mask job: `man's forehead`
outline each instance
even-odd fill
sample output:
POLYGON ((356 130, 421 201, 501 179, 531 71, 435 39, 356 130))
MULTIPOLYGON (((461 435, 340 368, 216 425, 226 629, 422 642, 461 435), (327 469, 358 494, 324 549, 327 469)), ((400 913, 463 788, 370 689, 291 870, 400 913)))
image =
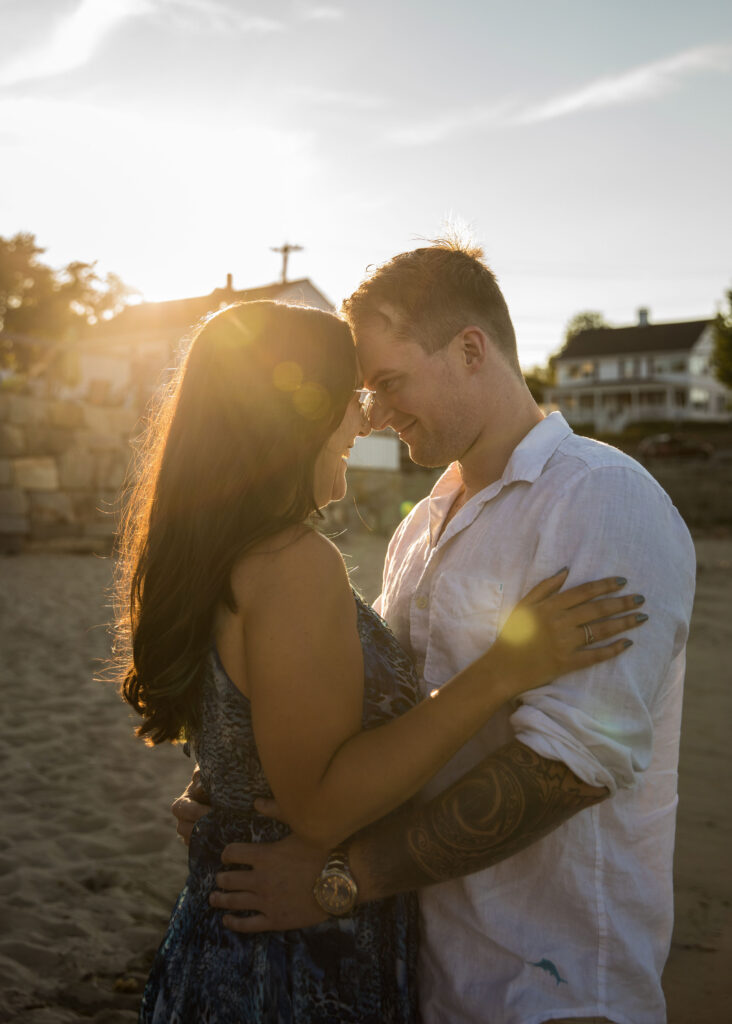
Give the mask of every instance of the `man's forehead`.
POLYGON ((368 327, 356 332, 356 349, 359 368, 365 385, 370 386, 382 378, 397 373, 402 373, 413 364, 415 342, 396 336, 392 330, 379 327, 372 329, 368 327))

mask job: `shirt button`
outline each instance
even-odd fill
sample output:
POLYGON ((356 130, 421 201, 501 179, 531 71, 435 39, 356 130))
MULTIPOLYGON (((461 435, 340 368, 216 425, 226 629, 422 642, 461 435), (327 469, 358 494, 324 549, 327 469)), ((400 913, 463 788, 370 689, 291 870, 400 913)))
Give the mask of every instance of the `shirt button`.
POLYGON ((417 608, 421 609, 425 609, 428 604, 428 599, 425 595, 421 595, 416 598, 415 604, 416 603, 417 608))

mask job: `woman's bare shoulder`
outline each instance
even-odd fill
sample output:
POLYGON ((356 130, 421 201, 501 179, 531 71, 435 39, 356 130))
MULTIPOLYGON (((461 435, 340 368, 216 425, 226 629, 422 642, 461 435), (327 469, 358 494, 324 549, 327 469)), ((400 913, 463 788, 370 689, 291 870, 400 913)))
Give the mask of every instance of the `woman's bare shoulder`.
POLYGON ((317 602, 324 598, 332 599, 338 595, 351 595, 346 567, 341 554, 335 544, 312 528, 298 524, 258 543, 237 563, 232 574, 232 587, 237 605, 243 611, 255 601, 260 607, 263 601, 282 600, 308 595, 317 602))

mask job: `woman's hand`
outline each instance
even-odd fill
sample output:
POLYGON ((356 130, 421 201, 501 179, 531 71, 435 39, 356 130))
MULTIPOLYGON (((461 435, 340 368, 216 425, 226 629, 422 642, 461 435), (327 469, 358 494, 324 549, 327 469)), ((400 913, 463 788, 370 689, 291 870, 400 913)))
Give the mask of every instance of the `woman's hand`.
POLYGON ((199 819, 210 812, 209 798, 202 784, 200 776, 200 769, 196 766, 191 779, 184 793, 175 800, 171 806, 171 811, 177 821, 177 832, 185 844, 189 845, 194 826, 199 819))
POLYGON ((644 600, 640 594, 616 597, 605 596, 624 587, 628 581, 621 577, 601 579, 560 591, 568 573, 566 569, 538 584, 516 605, 490 652, 492 662, 499 665, 499 677, 509 689, 511 696, 544 684, 561 675, 586 668, 617 656, 633 643, 629 639, 621 638, 601 647, 588 646, 640 626, 649 617, 637 610, 644 600))

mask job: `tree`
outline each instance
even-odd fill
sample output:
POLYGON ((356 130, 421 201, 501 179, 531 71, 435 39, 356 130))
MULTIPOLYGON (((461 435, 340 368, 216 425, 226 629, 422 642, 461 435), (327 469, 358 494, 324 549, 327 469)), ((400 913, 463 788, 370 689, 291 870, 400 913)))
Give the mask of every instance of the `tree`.
POLYGON ((24 372, 38 356, 31 339, 61 342, 73 341, 85 324, 108 318, 121 310, 132 291, 115 275, 110 273, 103 279, 97 274, 94 263, 73 261, 60 270, 54 270, 40 259, 45 250, 39 246, 32 233, 19 233, 10 238, 0 237, 0 364, 24 372))
POLYGON ((568 322, 565 329, 565 344, 581 332, 585 330, 601 328, 609 326, 606 321, 603 314, 598 311, 589 310, 587 311, 582 311, 574 315, 568 322))
POLYGON ((725 311, 720 310, 714 321, 714 341, 713 364, 717 378, 728 387, 732 387, 732 288, 726 294, 729 309, 725 311))

